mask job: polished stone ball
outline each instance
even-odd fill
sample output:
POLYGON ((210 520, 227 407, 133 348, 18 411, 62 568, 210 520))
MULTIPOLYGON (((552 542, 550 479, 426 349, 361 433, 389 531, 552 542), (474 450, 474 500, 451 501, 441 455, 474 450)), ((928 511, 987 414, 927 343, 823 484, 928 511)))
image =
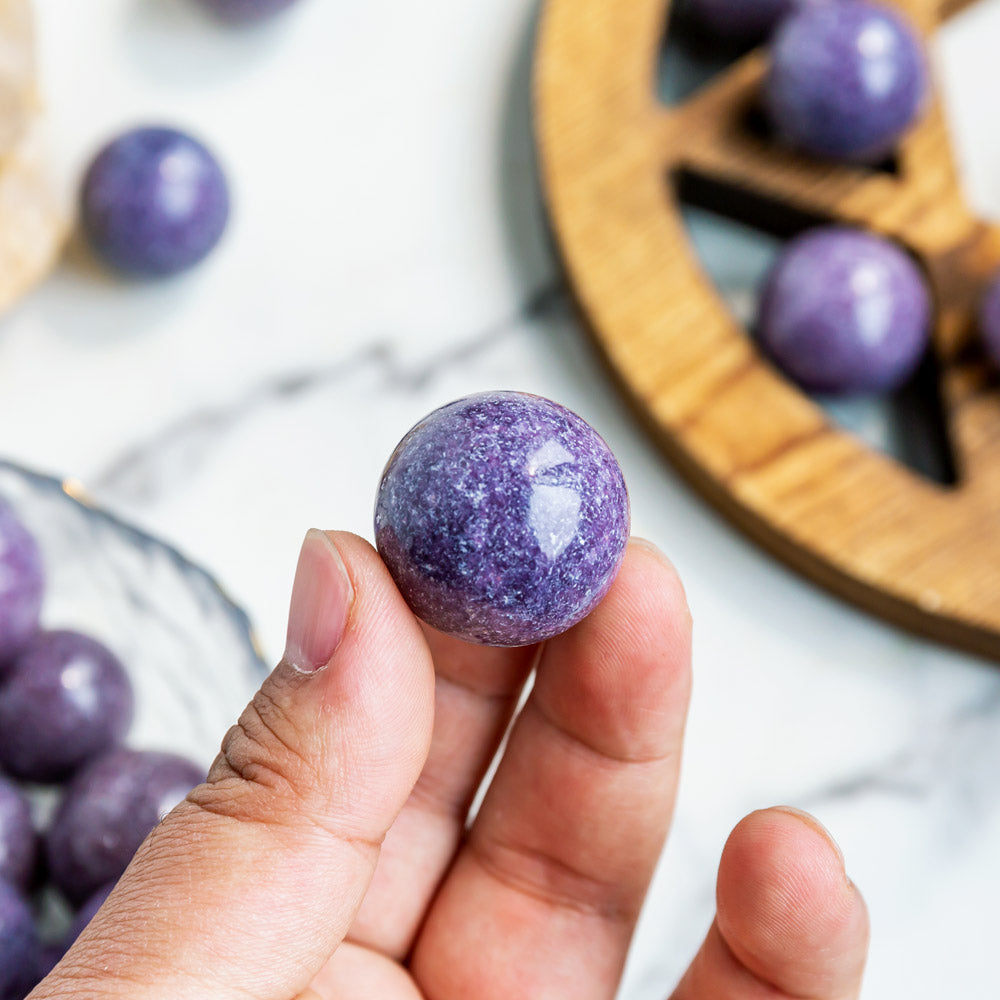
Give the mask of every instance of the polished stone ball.
POLYGON ((33 822, 30 805, 26 797, 16 785, 0 774, 0 880, 25 891, 30 888, 35 872, 38 839, 33 822))
POLYGON ((230 206, 227 180, 212 153, 196 139, 171 128, 143 127, 122 134, 98 153, 88 170, 83 183, 81 212, 84 231, 95 251, 116 269, 135 276, 167 276, 183 271, 200 262, 216 246, 227 224, 230 206))
POLYGON ((120 742, 132 721, 135 700, 127 672, 114 654, 99 642, 79 632, 59 630, 38 633, 18 658, 0 690, 0 763, 8 773, 23 780, 46 782, 65 778, 80 766, 120 742))
POLYGON ((204 6, 217 16, 224 20, 236 23, 253 23, 271 18, 294 4, 298 0, 201 0, 204 6))
POLYGON ((862 0, 807 5, 783 21, 773 38, 770 69, 764 87, 765 105, 776 133, 790 144, 818 157, 864 162, 875 161, 887 155, 920 114, 929 92, 927 63, 919 36, 902 14, 886 6, 862 0))
POLYGON ((436 629, 475 643, 499 646, 529 645, 563 632, 585 617, 606 594, 620 566, 629 534, 630 517, 628 496, 622 472, 607 444, 584 420, 560 405, 537 396, 514 392, 487 392, 461 399, 432 412, 406 435, 391 456, 379 486, 375 514, 375 535, 378 549, 407 602, 418 616, 436 629))
POLYGON ((824 0, 687 0, 682 9, 686 18, 705 33, 736 41, 755 41, 768 35, 783 18, 799 7, 824 0))
POLYGON ((862 230, 835 226, 810 230, 790 243, 765 280, 756 332, 762 348, 785 373, 807 390, 828 394, 892 392, 908 379, 918 365, 928 345, 931 319, 931 298, 924 276, 914 260, 895 243, 862 230))
POLYGON ((1000 367, 1000 274, 997 274, 990 283, 980 305, 979 317, 980 335, 987 354, 996 367, 1000 367))
POLYGON ((0 880, 0 998, 21 998, 27 994, 37 981, 40 945, 32 913, 27 902, 18 891, 0 880))
POLYGON ((204 777, 203 769, 174 754, 121 748, 103 755, 78 774, 68 786, 51 825, 46 842, 47 858, 52 881, 71 902, 81 905, 103 886, 118 880, 147 835, 204 777))
POLYGON ((9 505, 0 499, 0 677, 7 672, 14 657, 22 650, 38 629, 44 589, 44 576, 42 558, 36 541, 9 505))

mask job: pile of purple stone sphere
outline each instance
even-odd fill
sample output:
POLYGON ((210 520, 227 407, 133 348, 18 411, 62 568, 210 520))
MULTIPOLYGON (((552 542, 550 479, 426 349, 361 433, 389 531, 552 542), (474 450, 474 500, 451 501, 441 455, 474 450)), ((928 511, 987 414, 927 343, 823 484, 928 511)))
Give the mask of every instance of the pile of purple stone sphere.
POLYGON ((9 505, 0 500, 0 1000, 20 1000, 41 980, 90 921, 152 827, 204 777, 203 769, 175 754, 131 749, 123 746, 133 715, 133 690, 123 665, 105 645, 82 633, 40 627, 45 577, 42 555, 36 541, 9 505), (42 893, 58 895, 76 913, 71 926, 55 940, 43 940, 36 924, 42 893), (57 791, 58 803, 52 816, 42 825, 37 794, 47 786, 57 791))
MULTIPOLYGON (((0 497, 0 1000, 21 1000, 47 974, 91 920, 149 832, 204 776, 203 769, 174 753, 132 749, 122 745, 132 721, 134 696, 126 670, 113 652, 92 637, 73 631, 41 628, 45 573, 39 545, 10 507, 0 497), (56 940, 43 938, 37 923, 43 897, 59 896, 73 914, 72 922, 56 940), (46 787, 57 790, 58 805, 44 822, 39 805, 46 787)), ((172 127, 140 127, 124 133, 102 148, 85 174, 81 194, 81 227, 95 253, 115 270, 129 277, 163 277, 183 272, 203 260, 221 240, 230 213, 228 182, 214 155, 201 142, 172 127)), ((292 4, 293 0, 199 0, 209 12, 226 22, 248 24, 265 20, 292 4)))
MULTIPOLYGON (((866 0, 688 0, 687 15, 704 33, 721 40, 751 43, 767 40, 771 62, 760 99, 775 138, 797 152, 821 159, 878 167, 890 158, 905 133, 918 120, 930 94, 929 71, 919 34, 898 9, 866 0)), ((789 243, 764 282, 755 329, 761 348, 776 365, 805 390, 832 395, 893 392, 907 382, 928 352, 934 307, 926 276, 913 256, 898 243, 857 227, 830 225, 807 230, 789 243)), ((979 317, 985 352, 1000 366, 1000 277, 986 291, 979 317)))

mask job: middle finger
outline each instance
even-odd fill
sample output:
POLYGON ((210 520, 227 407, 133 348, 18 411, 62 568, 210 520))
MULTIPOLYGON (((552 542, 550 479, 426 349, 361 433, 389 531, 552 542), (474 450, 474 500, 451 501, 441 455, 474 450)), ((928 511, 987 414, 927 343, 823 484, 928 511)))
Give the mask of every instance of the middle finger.
POLYGON ((430 754, 409 800, 385 839, 377 870, 348 939, 399 960, 408 953, 428 907, 459 846, 474 797, 503 738, 532 667, 539 647, 493 648, 472 645, 423 626, 435 665, 435 719, 430 754))

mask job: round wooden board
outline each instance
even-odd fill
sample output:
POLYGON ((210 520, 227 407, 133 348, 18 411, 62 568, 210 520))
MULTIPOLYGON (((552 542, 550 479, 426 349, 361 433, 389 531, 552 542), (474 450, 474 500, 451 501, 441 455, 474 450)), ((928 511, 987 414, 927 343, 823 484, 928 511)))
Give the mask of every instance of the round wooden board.
MULTIPOLYGON (((922 634, 1000 659, 1000 390, 976 345, 975 312, 983 287, 1000 265, 1000 230, 973 217, 961 194, 942 111, 937 101, 899 149, 895 172, 828 164, 792 154, 746 126, 767 64, 763 50, 748 54, 680 106, 664 107, 656 97, 656 68, 669 13, 670 0, 546 0, 535 65, 535 115, 543 182, 555 234, 582 313, 620 384, 674 462, 709 499, 767 548, 807 575, 868 610, 922 634), (769 366, 726 307, 696 256, 681 215, 676 178, 693 179, 728 197, 784 206, 806 217, 864 225, 899 240, 924 264, 937 302, 935 347, 958 478, 955 487, 940 486, 868 447, 830 421, 820 408, 769 366)), ((957 0, 894 0, 928 34, 966 2, 957 0)))

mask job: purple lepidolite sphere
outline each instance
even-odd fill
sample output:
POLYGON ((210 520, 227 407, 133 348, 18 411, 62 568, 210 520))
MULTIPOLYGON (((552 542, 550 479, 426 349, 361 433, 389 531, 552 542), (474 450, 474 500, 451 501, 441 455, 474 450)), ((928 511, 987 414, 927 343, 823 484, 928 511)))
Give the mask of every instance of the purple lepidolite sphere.
POLYGON ((11 774, 21 779, 46 782, 59 779, 122 740, 131 722, 135 698, 126 671, 113 653, 94 639, 73 631, 39 632, 16 661, 0 691, 0 764, 11 774))
POLYGON ((228 220, 230 203, 227 181, 214 155, 198 141, 177 130, 160 127, 142 127, 125 133, 100 150, 87 172, 82 189, 82 223, 89 240, 97 252, 115 268, 132 275, 163 276, 186 270, 201 261, 219 242, 228 220))
POLYGON ((781 20, 799 7, 824 0, 689 0, 684 6, 685 13, 691 21, 707 32, 727 39, 752 41, 762 38, 771 32, 781 20))
POLYGON ((980 334, 987 354, 996 367, 1000 367, 1000 274, 996 274, 987 289, 980 304, 979 317, 980 334))
POLYGON ((15 888, 4 882, 0 882, 0 999, 24 997, 37 982, 40 947, 33 915, 26 901, 15 888))
POLYGON ((536 396, 514 392, 487 392, 461 399, 432 412, 403 438, 388 462, 377 495, 374 530, 378 549, 407 602, 418 616, 437 629, 473 642, 498 646, 527 645, 561 633, 586 616, 608 591, 620 565, 630 530, 629 500, 621 469, 606 443, 584 420, 558 404, 536 396))
POLYGON ((925 55, 917 33, 897 10, 863 0, 810 4, 785 19, 773 38, 771 67, 765 83, 765 103, 775 131, 789 143, 815 156, 856 161, 874 161, 886 155, 919 115, 930 89, 925 55))
POLYGON ((0 676, 7 672, 11 661, 37 631, 44 590, 44 577, 41 553, 35 540, 8 504, 0 499, 0 676))
POLYGON ((274 16, 294 4, 297 0, 201 0, 204 6, 224 20, 239 23, 250 23, 264 20, 274 16))
POLYGON ((844 227, 825 227, 809 231, 791 242, 765 281, 756 333, 764 350, 788 375, 806 389, 829 394, 888 392, 898 388, 916 369, 928 345, 931 313, 930 293, 921 271, 910 256, 895 244, 865 231, 844 227))
POLYGON ((81 905, 100 888, 120 877, 144 839, 169 811, 205 778, 204 771, 189 761, 174 754, 118 748, 99 758, 78 774, 68 786, 51 825, 46 842, 47 861, 53 881, 71 901, 81 905))
POLYGON ((34 876, 37 851, 37 837, 28 800, 16 786, 4 777, 0 775, 0 880, 22 890, 28 890, 34 876))

